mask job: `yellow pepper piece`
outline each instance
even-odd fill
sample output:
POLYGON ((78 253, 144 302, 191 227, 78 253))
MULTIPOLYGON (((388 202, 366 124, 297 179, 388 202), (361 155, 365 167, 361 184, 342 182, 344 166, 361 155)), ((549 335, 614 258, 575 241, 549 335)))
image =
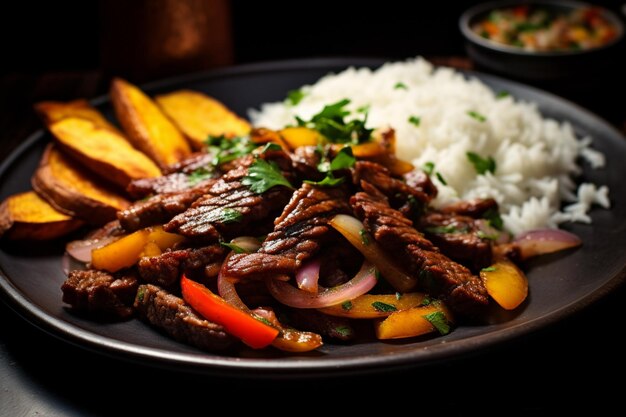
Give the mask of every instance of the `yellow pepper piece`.
POLYGON ((401 311, 395 312, 385 319, 374 323, 376 335, 377 339, 393 339, 413 337, 430 333, 436 330, 435 326, 425 317, 430 314, 440 312, 444 315, 448 323, 452 323, 452 315, 441 302, 434 302, 427 306, 417 307, 401 311))
POLYGON ((390 306, 396 309, 395 311, 400 311, 419 306, 425 298, 425 294, 415 292, 413 293, 408 293, 397 296, 392 294, 380 295, 366 294, 358 297, 348 302, 332 306, 319 309, 319 311, 329 315, 359 319, 366 319, 386 317, 394 313, 393 309, 386 310, 380 308, 380 303, 390 306), (379 308, 375 308, 378 304, 379 308))
POLYGON ((304 127, 287 127, 278 132, 291 149, 303 146, 316 146, 322 139, 321 134, 315 130, 304 127))
POLYGON ((528 292, 528 281, 524 273, 514 264, 506 259, 499 260, 489 267, 482 270, 480 274, 489 295, 503 308, 509 310, 515 309, 526 299, 528 292))

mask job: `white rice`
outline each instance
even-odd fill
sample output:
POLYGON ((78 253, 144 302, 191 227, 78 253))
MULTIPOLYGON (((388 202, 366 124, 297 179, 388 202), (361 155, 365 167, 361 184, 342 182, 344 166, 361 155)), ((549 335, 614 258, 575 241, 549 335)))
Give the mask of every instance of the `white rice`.
POLYGON ((396 130, 398 156, 420 167, 430 161, 448 185, 443 184, 435 175, 431 176, 439 189, 439 195, 432 204, 438 208, 459 200, 492 197, 499 203, 505 226, 513 234, 544 227, 555 227, 565 221, 591 222, 588 212, 593 203, 609 208, 608 187, 585 183, 576 186, 573 178, 581 172, 576 160, 579 156, 596 168, 604 166, 604 155, 590 148, 591 138, 576 138, 571 124, 542 117, 535 105, 510 97, 498 98, 496 93, 477 79, 466 79, 462 74, 447 68, 436 69, 421 57, 403 62, 388 63, 376 71, 351 68, 340 73, 327 75, 313 85, 304 86, 305 97, 295 107, 282 102, 263 104, 260 111, 250 110, 254 125, 277 129, 294 123, 294 115, 307 120, 327 105, 348 97, 352 101, 348 107, 352 111, 366 105, 370 107, 368 127, 390 126, 396 130), (483 157, 492 156, 496 162, 495 174, 478 175, 466 155, 469 150, 483 157), (487 118, 483 123, 468 115, 471 110, 487 118), (410 116, 420 117, 419 127, 409 122, 410 116), (560 210, 561 201, 572 203, 560 210), (394 88, 400 82, 407 88, 394 88))

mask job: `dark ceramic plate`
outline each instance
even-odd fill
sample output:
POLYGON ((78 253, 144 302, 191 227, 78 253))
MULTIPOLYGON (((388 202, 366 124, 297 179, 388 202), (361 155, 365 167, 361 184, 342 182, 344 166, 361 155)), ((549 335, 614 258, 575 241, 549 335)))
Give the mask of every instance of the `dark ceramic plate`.
MULTIPOLYGON (((0 286, 5 300, 32 323, 59 338, 88 349, 119 358, 152 365, 205 373, 250 376, 256 375, 291 376, 331 375, 386 370, 422 365, 455 358, 516 338, 560 320, 585 307, 616 287, 624 279, 626 262, 626 192, 622 182, 626 176, 626 140, 603 120, 579 107, 547 93, 516 83, 480 74, 470 74, 481 79, 496 90, 507 90, 516 97, 537 103, 544 115, 560 121, 570 120, 578 135, 591 135, 594 139, 594 147, 605 153, 608 167, 599 171, 584 170, 583 179, 610 186, 613 208, 592 210, 593 225, 573 225, 567 228, 582 238, 584 245, 576 250, 535 260, 527 265, 531 291, 528 301, 513 314, 491 324, 458 327, 448 336, 386 343, 370 340, 350 345, 328 343, 312 355, 278 356, 264 352, 243 352, 230 356, 207 353, 174 341, 136 320, 116 324, 93 322, 72 314, 62 303, 60 286, 64 279, 61 269, 62 243, 25 245, 3 242, 0 249, 0 286)), ((145 86, 146 91, 152 94, 185 88, 203 91, 219 99, 240 114, 264 102, 284 99, 287 91, 312 82, 331 71, 338 71, 350 65, 377 67, 382 61, 331 59, 294 61, 244 66, 173 79, 145 86)), ((29 189, 29 179, 50 136, 39 130, 3 162, 0 168, 0 198, 29 189)), ((111 117, 111 106, 106 98, 98 98, 92 102, 111 117)))

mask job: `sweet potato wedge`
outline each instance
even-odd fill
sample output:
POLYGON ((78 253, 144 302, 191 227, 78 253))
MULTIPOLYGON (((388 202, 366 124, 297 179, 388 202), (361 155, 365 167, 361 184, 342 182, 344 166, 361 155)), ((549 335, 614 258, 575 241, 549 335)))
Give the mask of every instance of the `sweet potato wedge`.
POLYGON ((188 90, 179 90, 168 94, 156 96, 155 100, 163 111, 183 133, 189 140, 194 149, 199 150, 204 147, 204 143, 208 136, 218 136, 223 135, 227 137, 242 136, 246 135, 251 131, 251 126, 245 119, 241 118, 220 102, 202 93, 188 90))
POLYGON ((116 218, 116 212, 125 208, 131 203, 127 200, 105 185, 94 175, 60 152, 54 144, 49 144, 43 155, 38 168, 31 179, 33 189, 45 200, 56 209, 62 212, 85 220, 94 225, 100 225, 116 218))
POLYGON ((93 107, 84 99, 73 100, 75 101, 66 102, 46 101, 35 104, 34 109, 42 119, 47 127, 54 123, 61 120, 72 117, 85 119, 90 121, 99 127, 107 128, 122 136, 122 133, 101 114, 98 110, 93 107))
POLYGON ((143 178, 156 177, 161 175, 161 171, 147 156, 136 149, 122 136, 106 128, 99 127, 89 120, 71 117, 56 122, 50 125, 49 129, 55 138, 60 148, 75 159, 81 162, 83 166, 105 179, 125 189, 131 180, 143 178))
POLYGON ((182 133, 177 128, 150 98, 137 87, 124 80, 117 78, 112 81, 110 93, 112 101, 117 117, 130 140, 136 148, 148 155, 159 167, 164 168, 171 164, 181 161, 191 153, 190 147, 182 133))
POLYGON ((77 229, 84 223, 80 220, 56 210, 33 191, 11 195, 0 204, 0 237, 5 237, 14 240, 45 240, 57 238, 77 229))

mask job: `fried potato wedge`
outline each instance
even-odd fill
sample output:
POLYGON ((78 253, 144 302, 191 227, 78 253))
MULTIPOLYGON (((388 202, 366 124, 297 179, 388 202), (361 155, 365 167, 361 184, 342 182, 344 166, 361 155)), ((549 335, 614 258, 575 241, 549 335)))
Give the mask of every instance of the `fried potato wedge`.
POLYGON ((30 191, 10 196, 0 204, 0 237, 5 237, 14 240, 47 240, 57 238, 73 231, 83 225, 83 221, 58 211, 39 196, 34 191, 30 191))
POLYGON ((171 164, 177 163, 190 155, 191 151, 187 140, 178 129, 150 98, 137 87, 124 80, 117 78, 112 81, 110 93, 113 105, 118 119, 124 130, 135 147, 150 157, 159 167, 164 168, 171 164))
POLYGON ((200 150, 204 147, 204 143, 208 136, 222 136, 231 137, 247 135, 251 129, 250 123, 237 115, 216 99, 199 92, 187 90, 180 90, 167 94, 156 96, 155 100, 163 111, 187 137, 194 149, 200 150))
POLYGON ((69 118, 81 118, 93 122, 96 126, 109 129, 122 136, 122 133, 101 114, 98 110, 93 107, 84 99, 79 99, 74 101, 66 102, 46 101, 35 104, 34 108, 47 126, 64 119, 69 118))
POLYGON ((38 168, 31 179, 33 189, 43 198, 56 209, 62 212, 84 220, 94 225, 101 225, 116 218, 116 212, 129 206, 130 202, 106 185, 94 175, 66 156, 53 144, 49 144, 43 155, 38 168))
POLYGON ((161 172, 151 159, 136 149, 122 136, 106 128, 99 127, 91 121, 85 119, 70 117, 51 124, 49 129, 55 138, 60 148, 75 159, 81 162, 83 166, 111 182, 125 189, 131 180, 144 178, 160 177, 161 172))

